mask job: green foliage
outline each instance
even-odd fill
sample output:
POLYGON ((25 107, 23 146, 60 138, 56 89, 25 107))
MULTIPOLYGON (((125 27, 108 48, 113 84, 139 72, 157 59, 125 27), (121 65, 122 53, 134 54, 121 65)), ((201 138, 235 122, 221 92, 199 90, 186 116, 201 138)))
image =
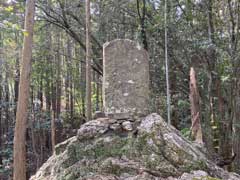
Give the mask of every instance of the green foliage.
POLYGON ((189 101, 185 100, 179 99, 177 103, 178 107, 178 108, 185 109, 183 108, 188 108, 190 106, 189 101))
POLYGON ((3 28, 4 31, 9 32, 17 32, 15 31, 21 32, 23 31, 21 27, 21 26, 18 21, 19 21, 20 17, 19 15, 22 13, 24 13, 23 3, 19 2, 14 5, 14 6, 10 4, 11 5, 4 6, 0 4, 0 22, 0 27, 3 28))
POLYGON ((1 174, 7 177, 11 177, 13 168, 12 166, 13 162, 13 143, 11 140, 7 142, 4 146, 5 148, 0 151, 0 154, 3 159, 2 158, 2 163, 4 164, 0 165, 0 174, 1 174))
POLYGON ((185 128, 180 131, 183 136, 190 140, 191 134, 191 129, 189 128, 185 128))
MULTIPOLYGON (((191 130, 189 129, 190 123, 189 82, 189 70, 192 65, 196 66, 197 80, 201 98, 201 116, 205 118, 209 113, 209 96, 213 96, 213 106, 215 121, 220 121, 219 115, 234 122, 234 128, 239 128, 239 124, 229 118, 234 116, 238 89, 236 83, 239 78, 239 37, 236 30, 236 42, 232 42, 230 16, 226 1, 213 1, 214 43, 209 40, 208 4, 202 3, 205 1, 194 1, 184 0, 176 1, 169 0, 168 15, 169 49, 171 94, 172 98, 171 105, 174 118, 178 120, 182 135, 190 139, 191 130), (224 112, 219 112, 219 106, 218 92, 222 95, 225 102, 224 112), (212 57, 207 51, 213 47, 216 51, 216 57, 212 57), (219 79, 221 87, 216 84, 219 79)), ((34 50, 32 59, 31 90, 31 99, 37 98, 39 93, 43 93, 44 101, 48 100, 52 102, 56 95, 56 86, 60 80, 61 86, 62 111, 60 120, 56 123, 62 123, 64 128, 77 128, 84 122, 85 74, 84 70, 85 62, 85 42, 84 1, 64 1, 63 11, 59 4, 63 1, 52 0, 50 4, 41 0, 36 2, 37 6, 34 36, 34 50), (66 101, 66 91, 70 91, 70 87, 65 84, 67 79, 72 83, 72 94, 74 101, 73 114, 63 108, 66 101), (46 10, 51 12, 46 15, 46 10), (61 75, 56 75, 59 70, 61 75)), ((102 72, 102 43, 118 38, 126 38, 141 42, 141 33, 142 27, 136 6, 136 1, 118 0, 92 0, 91 4, 92 22, 91 33, 93 61, 92 66, 102 72)), ((14 101, 14 85, 19 68, 17 63, 21 59, 22 39, 29 34, 23 28, 25 1, 15 1, 10 3, 5 1, 0 6, 0 57, 0 68, 1 74, 0 85, 4 87, 6 79, 10 90, 10 100, 14 101)), ((146 1, 146 17, 144 27, 146 32, 150 62, 151 96, 150 102, 151 112, 156 112, 166 117, 165 67, 164 60, 164 10, 163 1, 146 1)), ((34 119, 34 131, 45 130, 50 131, 51 125, 51 116, 42 110, 28 117, 30 121, 34 119)), ((101 109, 101 90, 98 96, 96 90, 97 84, 101 84, 101 76, 92 81, 92 110, 101 109)), ((11 161, 12 152, 9 146, 0 153, 11 161)), ((1 99, 1 108, 11 107, 12 115, 15 103, 6 102, 1 99)), ((216 123, 209 128, 218 130, 220 125, 216 123)), ((140 10, 143 10, 143 1, 140 1, 140 10)), ((232 15, 237 16, 237 8, 232 15)), ((217 134, 217 139, 221 138, 221 135, 217 134)), ((232 9, 236 8, 232 2, 232 9)), ((4 171, 4 167, 1 167, 0 171, 4 171)), ((3 96, 7 93, 3 90, 3 96)), ((205 121, 200 121, 205 125, 205 121)), ((6 165, 9 162, 5 160, 6 165)))
POLYGON ((85 119, 81 116, 82 115, 77 113, 77 112, 74 113, 72 117, 71 116, 71 112, 66 111, 61 113, 61 118, 63 122, 63 127, 67 128, 71 128, 74 129, 80 127, 80 125, 82 125, 85 121, 85 119))

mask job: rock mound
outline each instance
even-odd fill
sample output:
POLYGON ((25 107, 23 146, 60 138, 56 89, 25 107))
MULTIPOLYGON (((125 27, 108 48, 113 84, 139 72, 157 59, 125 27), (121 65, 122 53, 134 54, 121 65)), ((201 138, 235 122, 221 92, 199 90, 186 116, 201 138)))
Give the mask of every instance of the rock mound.
POLYGON ((164 179, 169 180, 181 179, 183 180, 198 179, 215 180, 219 179, 230 180, 239 180, 240 176, 236 174, 226 172, 207 159, 203 150, 187 140, 174 128, 167 125, 163 119, 157 114, 151 114, 146 117, 133 120, 129 119, 119 120, 108 118, 101 118, 88 122, 81 126, 76 136, 56 146, 56 155, 53 155, 39 170, 30 180, 160 180, 164 179))

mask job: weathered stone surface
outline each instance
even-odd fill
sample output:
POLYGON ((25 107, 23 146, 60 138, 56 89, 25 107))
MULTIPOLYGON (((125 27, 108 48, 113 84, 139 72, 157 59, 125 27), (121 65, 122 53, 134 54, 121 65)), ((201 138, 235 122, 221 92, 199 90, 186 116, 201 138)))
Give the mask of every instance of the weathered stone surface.
POLYGON ((133 126, 131 122, 130 121, 126 121, 122 123, 122 128, 127 131, 132 131, 133 130, 133 126))
POLYGON ((213 162, 209 161, 201 148, 197 147, 189 141, 182 137, 178 131, 172 127, 167 125, 165 121, 158 114, 152 114, 140 120, 140 124, 131 131, 124 131, 119 133, 119 129, 116 131, 110 127, 115 124, 119 124, 119 121, 107 118, 103 118, 91 121, 81 126, 76 137, 70 139, 56 147, 57 153, 48 160, 30 180, 101 180, 175 180, 179 179, 181 180, 199 179, 214 180, 220 179, 227 180, 239 180, 240 176, 235 174, 229 173, 222 169, 216 166, 213 162))
POLYGON ((125 120, 131 118, 131 115, 129 113, 125 112, 120 112, 122 113, 111 113, 107 114, 108 117, 118 120, 125 120))
POLYGON ((117 122, 113 119, 105 118, 98 118, 100 119, 90 121, 90 122, 83 124, 81 128, 78 131, 78 136, 79 140, 85 140, 93 138, 95 138, 102 135, 103 134, 108 131, 109 127, 109 125, 115 123, 113 122, 117 122))
POLYGON ((110 113, 131 112, 139 114, 147 114, 148 110, 149 92, 149 62, 148 53, 136 43, 130 40, 122 40, 118 39, 104 44, 103 55, 103 100, 104 108, 105 112, 110 113))
POLYGON ((110 125, 110 129, 116 131, 121 129, 121 124, 119 123, 113 123, 115 124, 110 125))
POLYGON ((181 177, 181 179, 190 179, 188 180, 195 178, 196 180, 200 180, 204 178, 204 177, 208 177, 209 176, 208 173, 205 172, 205 171, 197 170, 199 171, 195 171, 191 173, 184 173, 181 177))
POLYGON ((103 118, 106 117, 105 113, 100 111, 96 111, 93 117, 93 119, 103 118))

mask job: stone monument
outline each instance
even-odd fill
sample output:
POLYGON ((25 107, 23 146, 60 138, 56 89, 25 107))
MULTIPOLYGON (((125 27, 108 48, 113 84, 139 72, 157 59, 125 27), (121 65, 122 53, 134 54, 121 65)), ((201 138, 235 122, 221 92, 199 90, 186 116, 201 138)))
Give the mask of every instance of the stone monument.
POLYGON ((103 100, 104 110, 106 114, 119 114, 124 113, 142 115, 147 115, 148 111, 149 104, 149 57, 147 51, 140 46, 140 45, 133 41, 125 39, 118 39, 104 44, 103 49, 103 100))

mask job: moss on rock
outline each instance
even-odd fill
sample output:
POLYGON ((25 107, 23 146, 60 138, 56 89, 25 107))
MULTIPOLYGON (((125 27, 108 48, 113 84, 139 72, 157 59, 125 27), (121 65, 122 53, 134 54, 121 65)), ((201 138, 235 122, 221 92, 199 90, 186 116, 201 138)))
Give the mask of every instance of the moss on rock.
POLYGON ((118 179, 124 179, 128 178, 146 180, 151 179, 173 177, 179 177, 185 173, 189 173, 190 177, 196 177, 191 171, 202 170, 209 173, 200 177, 209 178, 205 180, 218 180, 216 178, 234 180, 240 179, 237 175, 230 174, 215 165, 207 159, 205 154, 197 148, 190 142, 180 135, 178 131, 172 127, 167 125, 159 115, 152 114, 143 119, 139 120, 138 125, 134 124, 135 129, 129 132, 119 131, 115 132, 110 128, 113 123, 119 123, 115 120, 103 119, 88 122, 80 128, 78 136, 70 139, 56 146, 56 154, 45 163, 31 180, 82 180, 91 177, 90 179, 97 180, 99 177, 108 179, 114 177, 118 179))

